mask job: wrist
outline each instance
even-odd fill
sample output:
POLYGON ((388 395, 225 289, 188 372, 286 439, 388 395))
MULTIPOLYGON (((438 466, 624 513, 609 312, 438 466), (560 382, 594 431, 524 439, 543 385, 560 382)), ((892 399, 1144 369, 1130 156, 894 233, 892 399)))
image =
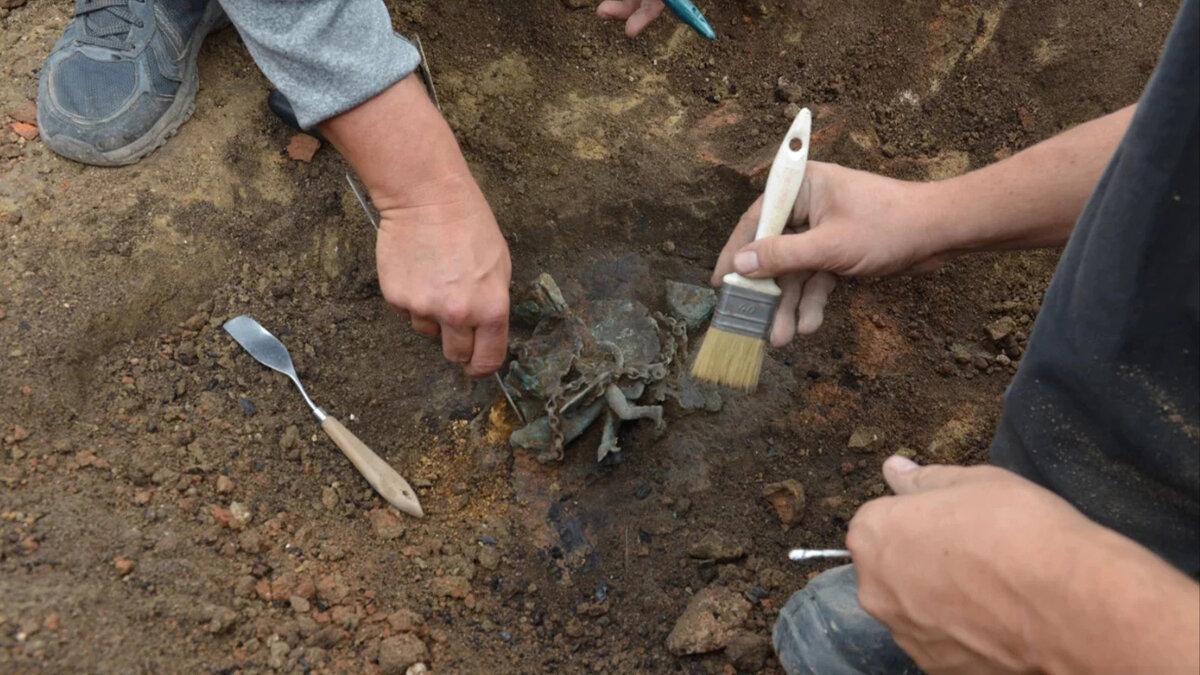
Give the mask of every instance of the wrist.
POLYGON ((933 182, 906 182, 902 184, 909 194, 899 202, 907 206, 901 217, 906 226, 918 233, 918 259, 940 258, 967 252, 970 248, 954 216, 954 210, 945 181, 933 182))
POLYGON ((448 187, 465 183, 474 184, 453 133, 414 73, 356 107, 320 124, 321 132, 351 165, 367 189, 377 209, 382 212, 389 209, 416 207, 430 203, 438 195, 446 195, 448 187))

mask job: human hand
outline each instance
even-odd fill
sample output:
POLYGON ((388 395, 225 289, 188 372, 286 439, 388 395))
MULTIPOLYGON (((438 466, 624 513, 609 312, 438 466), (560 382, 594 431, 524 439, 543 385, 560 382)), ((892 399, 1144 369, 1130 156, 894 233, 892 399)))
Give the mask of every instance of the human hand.
POLYGON ((445 358, 463 365, 468 375, 482 377, 500 368, 506 356, 511 265, 508 248, 487 202, 472 175, 449 127, 430 100, 417 75, 407 77, 370 100, 321 124, 321 131, 349 161, 366 186, 381 218, 375 253, 381 290, 388 303, 411 317, 414 330, 431 338, 441 334, 445 358))
POLYGON ((1047 668, 1052 649, 1038 640, 1062 638, 1060 626, 1051 625, 1079 607, 1064 599, 1063 588, 1079 568, 1077 559, 1104 553, 1102 542, 1111 533, 1092 522, 1058 496, 1006 470, 989 466, 920 466, 902 457, 891 457, 884 465, 884 476, 897 496, 880 498, 865 504, 852 519, 846 541, 858 572, 859 600, 864 609, 889 627, 898 645, 927 672, 1032 672, 1047 668))
POLYGON ((635 37, 659 16, 666 7, 661 0, 604 0, 597 8, 597 14, 602 17, 613 20, 624 20, 626 24, 626 33, 628 37, 635 37))
POLYGON ((428 185, 428 199, 380 210, 380 228, 377 236, 376 257, 381 291, 388 304, 410 316, 414 331, 431 338, 441 333, 444 357, 449 361, 463 365, 468 376, 483 377, 497 370, 506 358, 511 264, 507 245, 484 196, 469 173, 428 185))
POLYGON ((771 345, 783 346, 797 334, 812 334, 823 322, 824 308, 837 280, 834 275, 857 276, 931 272, 943 263, 944 239, 921 211, 924 193, 930 185, 900 181, 831 164, 810 161, 790 222, 783 235, 753 242, 761 207, 761 196, 742 216, 721 253, 711 281, 718 287, 724 274, 735 271, 749 278, 775 278, 783 293, 770 336, 771 345))

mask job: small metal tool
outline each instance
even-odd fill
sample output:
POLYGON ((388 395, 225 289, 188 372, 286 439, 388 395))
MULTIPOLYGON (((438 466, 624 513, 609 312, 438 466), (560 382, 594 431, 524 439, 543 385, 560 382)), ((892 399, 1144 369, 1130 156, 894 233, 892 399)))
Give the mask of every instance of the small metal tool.
POLYGON ((377 493, 402 512, 418 517, 424 514, 415 492, 408 482, 335 418, 316 406, 307 393, 300 381, 289 353, 283 343, 250 316, 237 316, 224 324, 225 331, 259 363, 285 375, 293 381, 325 431, 377 493))
MULTIPOLYGON (((355 179, 348 172, 345 177, 352 191, 374 229, 378 232, 380 224, 379 218, 365 192, 355 179)), ((495 378, 509 405, 523 425, 528 424, 521 410, 514 400, 509 390, 497 371, 495 378)), ((435 96, 432 87, 430 79, 430 93, 435 96)))
POLYGON ((850 552, 845 549, 815 549, 797 548, 789 551, 788 556, 790 561, 797 562, 803 562, 816 559, 829 558, 851 558, 850 552))
POLYGON ((346 172, 345 177, 351 189, 367 216, 370 223, 377 232, 380 225, 379 217, 375 212, 364 190, 350 174, 346 172))

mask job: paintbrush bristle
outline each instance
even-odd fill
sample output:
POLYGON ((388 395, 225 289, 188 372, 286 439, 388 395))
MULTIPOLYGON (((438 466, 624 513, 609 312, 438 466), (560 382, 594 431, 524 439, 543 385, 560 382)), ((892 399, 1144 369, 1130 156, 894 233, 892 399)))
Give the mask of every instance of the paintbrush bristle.
POLYGON ((703 341, 692 368, 691 374, 694 378, 711 382, 748 392, 756 389, 763 364, 766 348, 765 339, 751 337, 719 329, 711 326, 703 341))

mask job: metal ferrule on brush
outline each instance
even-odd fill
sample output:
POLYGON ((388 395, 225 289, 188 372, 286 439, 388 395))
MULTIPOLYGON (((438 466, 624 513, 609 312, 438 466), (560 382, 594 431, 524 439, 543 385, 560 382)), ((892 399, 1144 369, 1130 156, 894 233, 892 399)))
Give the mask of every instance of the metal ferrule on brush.
POLYGON ((774 314, 779 304, 779 296, 747 289, 731 284, 725 284, 722 289, 712 322, 712 327, 727 332, 762 340, 766 340, 770 332, 774 314))

